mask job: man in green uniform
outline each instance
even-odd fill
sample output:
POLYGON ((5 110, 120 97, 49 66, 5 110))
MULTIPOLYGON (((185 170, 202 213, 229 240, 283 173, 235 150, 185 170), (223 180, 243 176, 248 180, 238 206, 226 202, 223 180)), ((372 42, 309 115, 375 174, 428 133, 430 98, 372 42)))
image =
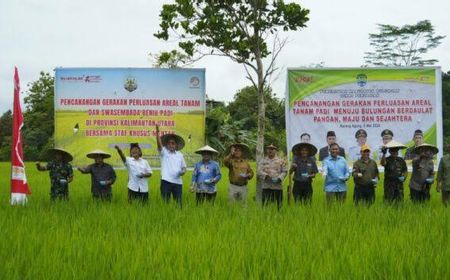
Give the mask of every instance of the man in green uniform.
POLYGON ((441 158, 440 162, 439 163, 437 179, 437 190, 438 192, 442 191, 442 202, 443 202, 446 207, 447 207, 450 196, 450 144, 448 144, 447 148, 448 154, 441 158))
POLYGON ((385 169, 384 174, 384 202, 399 202, 403 201, 403 185, 406 179, 407 175, 407 166, 405 160, 399 156, 399 150, 407 148, 403 144, 399 143, 394 140, 387 144, 380 162, 385 169), (387 149, 389 149, 390 156, 386 158, 387 149))
POLYGON ((36 163, 37 171, 49 171, 49 174, 51 182, 50 196, 52 201, 56 199, 67 200, 69 195, 69 189, 68 191, 69 184, 73 179, 73 170, 71 165, 69 162, 73 160, 72 155, 68 152, 62 149, 56 148, 52 149, 49 149, 48 153, 49 161, 46 166, 42 166, 39 161, 36 163))
POLYGON ((357 206, 360 202, 364 202, 368 205, 373 204, 375 197, 375 188, 378 182, 379 178, 378 166, 374 160, 369 157, 371 152, 370 148, 367 144, 361 145, 361 158, 354 163, 353 168, 353 176, 355 185, 354 194, 354 202, 357 206))
POLYGON ((411 178, 410 183, 410 190, 411 200, 414 202, 424 202, 430 200, 430 189, 432 184, 434 180, 434 170, 433 155, 438 153, 438 149, 432 145, 426 144, 422 144, 414 149, 413 152, 418 155, 412 162, 413 169, 411 178))

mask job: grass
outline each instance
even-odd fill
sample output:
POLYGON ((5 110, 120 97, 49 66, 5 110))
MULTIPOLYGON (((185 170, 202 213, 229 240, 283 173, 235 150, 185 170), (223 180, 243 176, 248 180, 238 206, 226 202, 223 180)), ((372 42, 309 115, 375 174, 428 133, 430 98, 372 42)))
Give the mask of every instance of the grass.
MULTIPOLYGON (((326 207, 320 178, 315 182, 312 206, 286 205, 279 211, 274 207, 262 208, 249 199, 247 206, 227 203, 226 175, 218 186, 218 197, 215 205, 195 206, 194 196, 187 191, 190 174, 184 177, 183 209, 179 209, 173 204, 163 204, 159 194, 159 175, 156 171, 150 181, 151 191, 149 204, 145 206, 126 203, 126 171, 118 170, 118 180, 114 186, 113 203, 96 203, 90 199, 90 176, 75 173, 75 180, 70 187, 70 201, 50 203, 48 173, 35 171, 33 164, 28 165, 27 173, 33 193, 27 207, 12 207, 8 204, 9 194, 9 164, 0 163, 0 232, 0 279, 102 279, 106 278, 127 279, 306 279, 392 279, 405 278, 428 279, 447 279, 450 275, 449 210, 441 205, 438 194, 433 190, 431 203, 412 206, 406 190, 405 201, 399 208, 382 204, 382 189, 378 187, 376 203, 371 207, 354 207, 351 199, 353 186, 349 187, 349 195, 345 204, 326 207)), ((252 183, 250 198, 255 191, 252 183)))

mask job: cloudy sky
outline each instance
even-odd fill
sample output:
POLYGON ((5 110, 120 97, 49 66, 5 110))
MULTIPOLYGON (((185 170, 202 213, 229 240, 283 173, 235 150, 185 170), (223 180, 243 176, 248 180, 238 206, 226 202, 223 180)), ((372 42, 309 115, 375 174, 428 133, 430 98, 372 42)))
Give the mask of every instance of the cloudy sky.
MULTIPOLYGON (((0 0, 0 114, 12 107, 13 71, 15 65, 19 68, 22 90, 25 91, 28 83, 37 79, 40 71, 51 72, 56 67, 152 67, 148 54, 172 48, 171 44, 157 40, 152 34, 158 30, 159 21, 158 16, 162 5, 171 1, 149 0, 77 0, 0 0)), ((290 67, 308 66, 323 61, 326 67, 359 67, 363 62, 364 51, 369 50, 368 33, 375 32, 377 23, 384 23, 396 25, 413 24, 420 20, 429 19, 436 28, 436 33, 442 35, 450 35, 450 19, 447 14, 450 9, 450 0, 438 0, 421 1, 413 0, 377 0, 367 1, 345 0, 340 1, 324 0, 295 1, 311 11, 308 27, 298 32, 288 34, 290 42, 279 57, 278 65, 284 69, 272 84, 277 95, 283 96, 285 87, 285 68, 290 67)), ((195 67, 206 68, 207 95, 218 100, 230 101, 238 89, 248 85, 243 68, 225 58, 209 57, 195 63, 195 67)), ((450 71, 450 36, 438 48, 430 53, 429 57, 437 58, 444 71, 450 71)))

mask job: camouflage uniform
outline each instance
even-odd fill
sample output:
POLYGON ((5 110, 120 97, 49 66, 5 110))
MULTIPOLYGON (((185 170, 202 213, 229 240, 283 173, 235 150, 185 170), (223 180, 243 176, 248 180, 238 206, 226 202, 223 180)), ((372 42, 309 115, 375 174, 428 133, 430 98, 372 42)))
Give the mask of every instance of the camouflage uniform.
POLYGON ((68 183, 69 179, 73 177, 73 170, 71 164, 63 162, 50 161, 46 166, 46 170, 49 170, 49 174, 51 182, 51 186, 50 195, 52 200, 59 199, 68 199, 69 192, 68 187, 68 183), (65 181, 60 180, 66 180, 65 181))
POLYGON ((277 207, 281 207, 282 199, 282 182, 287 174, 287 168, 285 160, 284 160, 276 156, 273 158, 266 157, 261 161, 259 162, 258 167, 257 173, 261 180, 262 186, 262 200, 264 206, 269 202, 277 201, 277 207))
POLYGON ((413 168, 412 175, 410 181, 410 194, 412 202, 424 202, 430 200, 430 192, 431 184, 426 181, 429 178, 434 178, 434 164, 432 158, 415 158, 412 163, 413 168))
POLYGON ((403 200, 403 182, 399 178, 405 176, 407 171, 407 166, 405 160, 399 157, 388 156, 386 160, 384 176, 385 176, 384 181, 384 200, 388 202, 397 202, 403 200))

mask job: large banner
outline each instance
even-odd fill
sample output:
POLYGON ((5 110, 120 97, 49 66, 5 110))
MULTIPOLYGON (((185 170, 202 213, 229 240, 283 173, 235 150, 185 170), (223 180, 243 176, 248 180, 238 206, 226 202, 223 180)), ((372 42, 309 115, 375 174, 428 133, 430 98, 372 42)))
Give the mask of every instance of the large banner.
POLYGON ((205 69, 174 69, 128 68, 56 68, 55 75, 55 146, 64 148, 73 153, 74 157, 73 165, 77 166, 92 163, 91 159, 85 158, 87 153, 95 149, 101 149, 112 154, 112 158, 106 161, 118 167, 124 166, 113 146, 119 145, 127 156, 129 153, 129 143, 138 142, 143 150, 143 157, 149 159, 151 166, 155 167, 160 165, 156 146, 155 132, 155 125, 159 123, 162 133, 176 133, 184 138, 187 146, 182 150, 189 166, 196 158, 194 151, 205 144, 205 69))
POLYGON ((414 145, 412 140, 414 131, 419 129, 423 131, 425 142, 439 147, 440 153, 442 157, 442 126, 441 73, 439 68, 350 68, 337 69, 333 68, 313 69, 288 69, 288 76, 286 98, 286 119, 288 148, 300 142, 300 136, 304 133, 311 134, 311 141, 318 149, 327 146, 326 137, 328 131, 334 131, 339 145, 345 148, 347 159, 355 160, 350 153, 354 151, 360 151, 355 134, 359 129, 364 129, 367 133, 367 142, 372 148, 374 158, 379 159, 380 155, 379 148, 382 144, 381 132, 386 129, 391 130, 394 135, 393 139, 410 147, 414 145))

